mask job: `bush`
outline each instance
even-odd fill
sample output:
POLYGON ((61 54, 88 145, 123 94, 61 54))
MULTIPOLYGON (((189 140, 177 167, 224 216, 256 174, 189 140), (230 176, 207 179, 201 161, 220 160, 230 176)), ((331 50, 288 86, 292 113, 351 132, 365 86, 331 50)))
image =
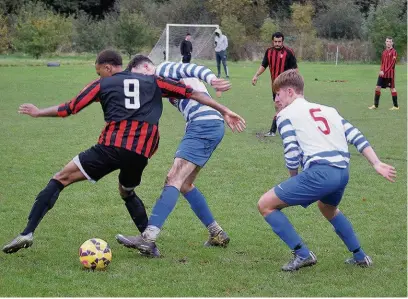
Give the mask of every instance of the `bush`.
POLYGON ((261 28, 260 33, 261 40, 264 42, 270 43, 271 41, 272 34, 278 31, 279 29, 279 28, 276 22, 270 18, 266 18, 261 28))
POLYGON ((8 18, 4 15, 0 13, 0 53, 2 53, 6 51, 9 47, 10 43, 10 39, 8 27, 8 18))
POLYGON ((237 61, 245 57, 245 49, 244 45, 247 39, 245 35, 245 26, 237 20, 235 16, 228 15, 223 17, 221 21, 221 27, 223 34, 227 36, 228 40, 228 55, 233 61, 237 61))
POLYGON ((22 6, 18 12, 16 18, 15 31, 15 35, 13 39, 13 45, 18 50, 29 54, 38 59, 42 54, 55 52, 59 45, 71 38, 72 34, 72 28, 69 20, 59 15, 55 14, 42 3, 31 3, 29 2, 22 6))

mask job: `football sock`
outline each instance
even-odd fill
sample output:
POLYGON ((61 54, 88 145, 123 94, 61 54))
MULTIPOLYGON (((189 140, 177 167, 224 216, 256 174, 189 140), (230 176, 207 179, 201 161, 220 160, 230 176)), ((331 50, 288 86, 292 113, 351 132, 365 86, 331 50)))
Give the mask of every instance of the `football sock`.
POLYGON ((392 92, 392 98, 394 107, 398 107, 397 92, 392 92))
POLYGON ((360 244, 357 238, 350 222, 344 215, 341 211, 334 218, 329 221, 334 227, 336 233, 344 243, 347 247, 349 251, 353 253, 356 259, 361 260, 363 259, 365 255, 364 251, 360 248, 360 244))
POLYGON ((223 230, 222 229, 216 221, 213 221, 212 223, 207 226, 207 228, 211 236, 215 236, 218 235, 219 232, 223 230))
POLYGON ((288 219, 285 214, 278 210, 276 210, 264 217, 267 223, 271 226, 273 230, 287 245, 290 249, 295 251, 296 254, 304 258, 309 257, 309 250, 305 244, 302 241, 300 237, 296 232, 292 225, 288 219))
POLYGON ((54 205, 60 193, 64 188, 63 184, 57 180, 51 179, 47 185, 38 195, 34 203, 28 218, 28 222, 26 227, 21 234, 26 235, 35 231, 43 217, 54 205))
POLYGON ((226 64, 223 64, 224 68, 224 69, 226 76, 229 76, 228 68, 226 64))
POLYGON ((125 201, 125 205, 133 221, 138 229, 141 233, 146 229, 148 221, 148 217, 147 216, 145 207, 141 199, 136 195, 134 191, 132 191, 130 195, 122 199, 125 201))
POLYGON ((178 197, 180 192, 176 187, 168 185, 164 187, 160 197, 153 208, 152 213, 148 221, 148 225, 152 225, 157 227, 161 229, 165 221, 174 208, 177 202, 178 197))
POLYGON ((185 199, 189 202, 191 208, 196 215, 204 225, 206 227, 208 227, 213 221, 214 223, 214 218, 210 210, 205 198, 201 192, 195 187, 192 190, 184 194, 185 199))
POLYGON ((154 242, 155 242, 160 232, 160 228, 157 227, 153 225, 148 225, 144 232, 142 234, 143 238, 149 241, 154 242))
POLYGON ((271 127, 270 132, 275 133, 276 133, 277 129, 277 127, 276 114, 273 119, 271 127))
POLYGON ((381 91, 375 91, 374 103, 375 107, 378 107, 379 105, 379 100, 381 95, 381 91))

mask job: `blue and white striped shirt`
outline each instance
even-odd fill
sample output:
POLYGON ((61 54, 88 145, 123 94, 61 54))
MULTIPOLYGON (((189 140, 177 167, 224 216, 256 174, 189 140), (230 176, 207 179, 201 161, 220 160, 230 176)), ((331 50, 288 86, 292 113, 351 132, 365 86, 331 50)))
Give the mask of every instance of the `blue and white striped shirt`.
MULTIPOLYGON (((215 74, 207 67, 189 63, 184 63, 164 62, 156 67, 156 75, 159 76, 169 78, 175 80, 179 80, 183 79, 183 81, 186 85, 190 85, 194 89, 209 94, 204 84, 200 80, 204 81, 210 84, 212 80, 216 78, 215 74)), ((195 121, 206 121, 219 120, 223 121, 222 115, 216 110, 210 107, 201 104, 196 101, 184 99, 179 100, 175 99, 169 99, 170 103, 176 107, 183 115, 186 121, 186 122, 195 121)))
POLYGON ((283 141, 285 159, 287 169, 294 170, 300 166, 305 170, 312 164, 324 164, 342 168, 348 167, 350 159, 350 155, 347 143, 353 144, 360 153, 370 145, 361 132, 347 121, 342 118, 334 108, 309 102, 302 98, 298 98, 291 104, 282 110, 278 115, 277 122, 279 132, 283 141))

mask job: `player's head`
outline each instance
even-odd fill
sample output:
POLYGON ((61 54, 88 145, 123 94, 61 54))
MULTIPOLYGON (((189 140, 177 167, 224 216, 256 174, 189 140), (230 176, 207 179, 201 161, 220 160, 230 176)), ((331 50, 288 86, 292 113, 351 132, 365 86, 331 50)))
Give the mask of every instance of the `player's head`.
POLYGON ((132 58, 132 59, 128 64, 126 70, 128 70, 135 73, 141 73, 147 75, 154 75, 156 70, 156 66, 154 64, 147 56, 141 55, 137 55, 132 58))
POLYGON ((216 33, 214 34, 218 37, 220 37, 221 33, 221 30, 218 28, 217 28, 214 33, 216 33))
POLYGON ((274 48, 277 49, 281 49, 283 47, 284 35, 280 32, 275 32, 272 36, 272 43, 274 48))
POLYGON ((393 47, 393 38, 388 36, 387 38, 386 36, 385 45, 386 43, 386 48, 389 49, 393 47))
POLYGON ((102 78, 111 76, 116 73, 122 71, 122 58, 120 54, 113 50, 103 50, 103 51, 99 53, 96 59, 95 64, 95 68, 98 75, 102 78))
POLYGON ((191 39, 191 35, 188 31, 185 38, 185 40, 189 41, 191 39))
POLYGON ((302 76, 295 69, 291 69, 282 73, 274 80, 273 85, 273 90, 276 95, 275 102, 280 109, 284 108, 293 102, 298 96, 303 96, 304 86, 304 81, 302 76))

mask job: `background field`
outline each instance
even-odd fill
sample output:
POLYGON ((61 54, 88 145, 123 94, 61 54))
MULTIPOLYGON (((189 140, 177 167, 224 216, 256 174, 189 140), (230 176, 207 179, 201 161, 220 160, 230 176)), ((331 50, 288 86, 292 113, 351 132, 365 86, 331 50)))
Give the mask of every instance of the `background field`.
MULTIPOLYGON (((398 169, 398 182, 393 184, 388 183, 374 172, 362 156, 352 147, 351 178, 340 207, 352 222, 366 252, 374 258, 375 266, 369 269, 349 267, 342 262, 350 255, 330 226, 319 213, 317 207, 285 209, 286 213, 307 244, 318 256, 318 265, 295 273, 280 273, 280 266, 290 258, 291 254, 258 213, 256 203, 264 192, 288 176, 283 161, 280 137, 265 139, 256 136, 269 130, 272 111, 269 77, 266 72, 255 88, 249 83, 259 63, 229 64, 233 89, 222 96, 221 101, 246 118, 248 126, 244 133, 234 134, 227 130, 226 136, 197 181, 197 185, 206 196, 217 220, 231 236, 231 243, 227 249, 202 247, 208 234, 182 197, 166 223, 158 243, 164 257, 160 259, 146 259, 116 243, 114 237, 116 233, 135 234, 135 229, 117 192, 117 174, 111 174, 97 184, 79 183, 64 190, 54 208, 44 219, 36 233, 33 247, 13 255, 0 254, 0 297, 75 296, 95 297, 200 296, 265 296, 311 296, 316 297, 339 296, 407 296, 407 290, 407 205, 407 161, 406 66, 397 66, 397 85, 401 111, 387 111, 392 105, 390 91, 384 91, 377 111, 366 109, 372 103, 378 67, 373 65, 331 65, 300 63, 300 69, 306 80, 306 96, 309 100, 335 106, 344 117, 362 130, 384 162, 392 164, 398 169), (80 244, 91 237, 99 237, 109 242, 113 252, 113 261, 107 271, 94 273, 82 270, 78 260, 77 251, 80 244), (348 80, 342 83, 326 82, 331 80, 348 80)), ((91 61, 82 65, 64 65, 60 68, 32 67, 0 67, 1 158, 0 177, 0 245, 4 244, 21 232, 35 197, 53 175, 76 154, 94 144, 103 125, 102 112, 98 104, 92 105, 76 116, 66 119, 34 119, 17 114, 18 104, 29 101, 43 107, 56 104, 69 99, 96 76, 91 61)), ((183 117, 166 102, 162 120, 160 149, 150 162, 137 193, 144 200, 149 212, 159 194, 174 153, 184 131, 183 117)), ((20 64, 9 60, 0 64, 20 64)))

